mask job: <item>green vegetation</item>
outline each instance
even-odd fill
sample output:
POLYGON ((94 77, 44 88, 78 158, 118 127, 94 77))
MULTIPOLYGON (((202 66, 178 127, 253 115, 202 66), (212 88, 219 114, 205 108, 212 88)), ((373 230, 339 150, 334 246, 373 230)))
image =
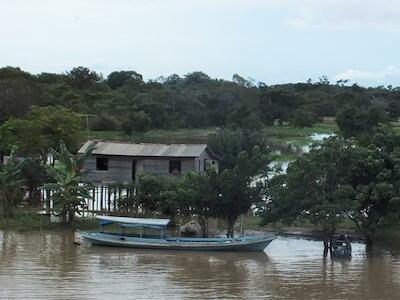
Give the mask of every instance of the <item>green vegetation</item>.
MULTIPOLYGON (((357 85, 347 86, 345 81, 339 81, 333 86, 324 75, 316 84, 311 82, 270 86, 252 81, 235 74, 231 81, 214 79, 201 72, 194 72, 181 77, 175 74, 145 82, 141 75, 133 71, 114 71, 106 78, 84 67, 77 67, 63 74, 44 74, 32 75, 17 68, 7 67, 0 70, 0 154, 14 154, 8 164, 0 166, 0 218, 9 222, 23 199, 20 190, 22 183, 30 192, 28 204, 33 207, 40 203, 36 189, 45 184, 54 191, 53 199, 60 214, 72 218, 88 192, 77 184, 81 181, 79 169, 80 159, 66 150, 75 151, 85 139, 97 139, 167 143, 208 143, 211 149, 220 159, 221 172, 217 175, 210 170, 205 177, 190 173, 178 182, 152 177, 142 177, 138 184, 130 183, 128 195, 118 201, 118 207, 129 214, 164 214, 172 217, 196 215, 206 236, 208 218, 216 217, 225 220, 228 236, 232 236, 234 228, 240 215, 248 213, 253 205, 257 204, 264 223, 293 224, 306 223, 322 229, 325 234, 327 245, 337 229, 351 221, 370 243, 378 234, 390 229, 400 220, 400 156, 400 128, 397 123, 400 113, 400 88, 363 88, 357 85), (267 165, 272 160, 292 160, 287 173, 270 178, 266 176, 267 165), (310 136, 315 133, 338 134, 314 146, 309 154, 302 155, 301 148, 312 141, 310 136), (45 165, 50 148, 56 149, 59 162, 51 167, 45 165), (17 157, 23 157, 23 163, 18 162, 17 157), (66 145, 59 146, 61 139, 66 145)), ((21 222, 29 222, 29 216, 21 216, 21 222)))
POLYGON ((6 165, 0 165, 0 220, 12 216, 17 206, 22 199, 21 185, 23 184, 23 180, 21 176, 21 164, 16 159, 13 152, 9 161, 6 165))
POLYGON ((350 106, 363 107, 368 111, 370 106, 381 107, 391 121, 396 121, 400 114, 400 92, 398 88, 363 88, 356 85, 346 87, 343 83, 332 85, 324 76, 316 83, 309 82, 268 86, 261 82, 257 84, 236 74, 231 81, 211 78, 202 72, 193 72, 181 77, 175 74, 165 77, 144 81, 141 75, 133 71, 113 71, 105 80, 100 74, 83 67, 77 67, 63 74, 42 73, 34 76, 17 68, 8 67, 0 69, 0 125, 12 118, 23 119, 33 107, 61 106, 81 115, 81 125, 89 114, 89 126, 92 130, 124 132, 128 135, 141 133, 156 129, 205 128, 227 127, 238 128, 259 129, 276 123, 280 125, 288 122, 299 127, 309 127, 326 117, 335 117, 344 108, 350 106))
POLYGON ((60 152, 54 151, 52 152, 57 162, 54 166, 50 166, 48 170, 49 176, 53 182, 45 184, 44 188, 51 192, 51 196, 56 214, 63 217, 63 223, 70 222, 72 221, 76 213, 78 213, 80 208, 85 207, 85 199, 90 199, 89 190, 87 184, 81 184, 83 180, 83 174, 81 170, 83 162, 92 152, 95 148, 93 144, 86 149, 85 153, 78 155, 71 154, 63 142, 60 142, 60 152))
POLYGON ((77 218, 67 225, 63 223, 56 223, 50 222, 49 216, 42 215, 32 212, 25 210, 17 210, 12 217, 0 219, 0 230, 8 229, 9 230, 28 231, 51 230, 64 230, 68 228, 72 230, 80 229, 81 230, 93 230, 98 228, 98 220, 91 218, 77 218))
POLYGON ((307 219, 313 224, 321 226, 326 238, 324 247, 328 248, 338 225, 346 219, 354 222, 355 226, 365 237, 368 245, 372 245, 374 238, 380 233, 396 224, 400 218, 400 154, 399 150, 400 142, 400 137, 387 127, 377 127, 367 141, 363 132, 354 139, 346 139, 340 136, 327 139, 291 164, 286 174, 276 176, 269 181, 267 192, 269 201, 260 205, 260 211, 265 223, 280 221, 285 224, 290 224, 299 219, 307 219))

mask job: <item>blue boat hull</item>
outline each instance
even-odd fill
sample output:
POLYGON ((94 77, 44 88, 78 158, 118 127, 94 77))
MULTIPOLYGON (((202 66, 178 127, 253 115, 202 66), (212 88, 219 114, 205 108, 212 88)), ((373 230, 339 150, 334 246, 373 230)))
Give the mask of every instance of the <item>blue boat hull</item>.
POLYGON ((275 236, 261 236, 238 238, 169 238, 165 239, 145 238, 133 237, 102 233, 96 233, 80 232, 81 237, 88 241, 93 245, 126 247, 148 249, 177 250, 208 251, 262 251, 274 240, 275 236))

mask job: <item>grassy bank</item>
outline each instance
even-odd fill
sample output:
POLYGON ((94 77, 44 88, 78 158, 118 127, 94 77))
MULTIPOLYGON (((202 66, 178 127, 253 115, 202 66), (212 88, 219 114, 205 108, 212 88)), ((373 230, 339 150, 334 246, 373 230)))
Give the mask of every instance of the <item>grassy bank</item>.
MULTIPOLYGON (((160 130, 162 129, 153 130, 143 133, 137 133, 127 134, 121 131, 94 131, 86 132, 85 136, 89 139, 111 140, 120 141, 151 142, 156 143, 206 143, 208 139, 209 135, 216 133, 216 127, 210 127, 208 128, 196 128, 192 129, 188 128, 183 129, 183 128, 172 130, 160 130)), ((300 144, 307 144, 310 140, 310 136, 314 133, 333 133, 337 128, 336 124, 331 122, 316 123, 313 127, 302 128, 289 126, 270 126, 263 129, 265 136, 273 140, 288 141, 298 142, 300 144)))
POLYGON ((86 218, 77 218, 70 224, 66 224, 54 223, 50 222, 50 218, 47 216, 36 214, 29 212, 17 212, 13 217, 2 219, 0 219, 0 230, 32 231, 49 230, 62 230, 69 229, 73 230, 80 229, 84 230, 91 229, 98 229, 98 221, 94 219, 86 218))

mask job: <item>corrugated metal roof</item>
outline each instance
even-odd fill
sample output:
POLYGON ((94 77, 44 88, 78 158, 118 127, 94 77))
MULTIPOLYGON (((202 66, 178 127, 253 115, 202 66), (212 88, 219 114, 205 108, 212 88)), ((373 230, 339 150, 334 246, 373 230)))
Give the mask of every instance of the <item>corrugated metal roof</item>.
POLYGON ((202 152, 206 150, 207 145, 203 144, 160 144, 138 143, 121 143, 115 142, 93 141, 88 140, 79 150, 78 153, 83 153, 91 143, 95 143, 96 147, 92 154, 99 155, 124 156, 147 157, 196 157, 200 156, 202 152))

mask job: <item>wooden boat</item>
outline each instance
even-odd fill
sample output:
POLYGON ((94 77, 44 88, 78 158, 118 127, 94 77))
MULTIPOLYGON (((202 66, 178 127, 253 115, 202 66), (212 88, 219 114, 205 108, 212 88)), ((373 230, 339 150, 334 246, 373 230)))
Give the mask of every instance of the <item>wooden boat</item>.
POLYGON ((166 235, 166 228, 170 220, 166 219, 130 218, 125 217, 97 216, 100 221, 100 232, 80 232, 80 236, 91 243, 92 245, 109 246, 155 249, 178 250, 215 251, 262 251, 274 240, 275 236, 258 236, 231 238, 195 238, 173 237, 166 235), (119 232, 104 232, 104 226, 115 224, 119 225, 119 232), (159 235, 155 235, 145 234, 144 229, 148 228, 159 231, 159 235), (132 234, 126 233, 126 228, 139 228, 141 232, 132 234))

